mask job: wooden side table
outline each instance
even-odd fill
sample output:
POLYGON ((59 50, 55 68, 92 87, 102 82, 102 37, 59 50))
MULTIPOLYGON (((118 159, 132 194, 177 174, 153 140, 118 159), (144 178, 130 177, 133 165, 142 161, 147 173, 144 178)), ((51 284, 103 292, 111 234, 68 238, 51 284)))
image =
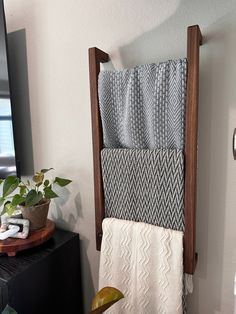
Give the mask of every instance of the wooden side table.
POLYGON ((32 231, 31 230, 27 239, 8 238, 4 240, 0 240, 0 253, 5 253, 9 255, 7 256, 14 256, 18 253, 17 252, 37 246, 47 241, 51 238, 54 233, 55 229, 55 223, 47 218, 47 221, 45 227, 38 230, 32 231))
POLYGON ((69 313, 83 314, 83 299, 81 281, 80 254, 80 242, 79 235, 68 231, 56 229, 52 238, 43 244, 34 248, 20 252, 14 257, 9 257, 5 255, 0 256, 0 312, 8 304, 16 310, 20 314, 52 314, 69 313))

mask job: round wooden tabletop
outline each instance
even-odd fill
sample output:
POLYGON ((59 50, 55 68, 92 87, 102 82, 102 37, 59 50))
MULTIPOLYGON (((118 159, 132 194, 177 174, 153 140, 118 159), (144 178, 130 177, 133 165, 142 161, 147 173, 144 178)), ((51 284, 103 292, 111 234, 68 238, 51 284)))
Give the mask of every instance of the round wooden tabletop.
POLYGON ((47 218, 47 222, 45 227, 38 230, 32 231, 30 231, 28 238, 24 239, 8 238, 5 240, 0 240, 0 253, 7 253, 9 257, 10 256, 15 256, 17 252, 23 250, 31 248, 41 244, 45 242, 52 237, 53 234, 55 229, 55 223, 47 218))

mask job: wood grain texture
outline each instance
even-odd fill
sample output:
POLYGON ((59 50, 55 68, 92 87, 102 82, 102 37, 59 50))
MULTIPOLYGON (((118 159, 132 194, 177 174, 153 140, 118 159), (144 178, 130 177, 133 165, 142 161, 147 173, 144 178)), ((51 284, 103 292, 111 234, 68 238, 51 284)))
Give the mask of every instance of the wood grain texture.
POLYGON ((193 274, 196 266, 195 248, 196 228, 196 206, 197 184, 197 148, 198 126, 198 108, 199 86, 199 47, 202 42, 202 36, 198 25, 188 27, 187 33, 187 59, 188 63, 187 86, 186 111, 186 120, 185 143, 185 222, 184 245, 184 269, 186 273, 193 274))
POLYGON ((55 229, 55 225, 54 222, 48 219, 45 227, 36 231, 31 231, 28 238, 26 239, 21 239, 9 238, 5 240, 0 241, 0 252, 3 253, 7 253, 9 257, 10 256, 15 256, 17 252, 37 246, 45 242, 52 237, 55 229))
POLYGON ((98 91, 98 77, 100 70, 100 63, 109 62, 109 55, 95 47, 92 48, 89 48, 88 55, 89 53, 89 64, 90 86, 91 110, 92 125, 93 147, 93 154, 94 176, 94 185, 95 207, 96 238, 96 244, 97 250, 100 250, 101 245, 102 233, 102 221, 105 217, 104 196, 102 179, 101 162, 101 151, 103 147, 103 140, 102 127, 99 108, 98 91))

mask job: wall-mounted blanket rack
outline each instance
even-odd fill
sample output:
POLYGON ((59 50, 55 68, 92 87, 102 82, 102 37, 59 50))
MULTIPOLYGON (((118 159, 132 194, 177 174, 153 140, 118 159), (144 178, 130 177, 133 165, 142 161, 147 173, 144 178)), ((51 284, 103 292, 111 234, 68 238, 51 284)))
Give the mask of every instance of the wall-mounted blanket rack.
MULTIPOLYGON (((193 274, 196 266, 197 258, 195 251, 196 223, 196 203, 197 181, 197 145, 198 123, 198 102, 199 80, 199 48, 202 43, 202 36, 198 25, 188 27, 187 33, 187 60, 188 64, 187 85, 185 137, 185 194, 184 199, 185 207, 184 212, 185 220, 184 243, 184 271, 189 274, 193 274)), ((103 187, 101 163, 101 151, 103 147, 103 138, 98 96, 98 77, 100 70, 100 63, 104 63, 109 61, 109 55, 95 47, 89 49, 89 61, 90 83, 91 104, 92 124, 93 146, 94 180, 95 205, 96 223, 96 240, 97 250, 100 250, 102 235, 102 221, 105 216, 105 207, 103 187)))

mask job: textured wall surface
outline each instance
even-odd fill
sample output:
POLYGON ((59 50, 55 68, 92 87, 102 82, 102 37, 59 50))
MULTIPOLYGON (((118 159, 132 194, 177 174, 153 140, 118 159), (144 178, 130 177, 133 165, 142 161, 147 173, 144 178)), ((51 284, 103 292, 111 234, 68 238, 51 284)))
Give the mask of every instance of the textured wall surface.
POLYGON ((236 268, 235 232, 236 212, 236 162, 232 160, 231 138, 236 119, 236 40, 236 2, 232 0, 131 0, 127 1, 103 0, 99 1, 85 0, 5 0, 8 32, 14 32, 25 28, 28 66, 30 112, 31 118, 34 162, 35 170, 44 167, 54 167, 59 175, 71 178, 73 182, 61 199, 55 202, 51 210, 51 215, 58 225, 80 233, 82 242, 82 254, 84 290, 88 308, 97 285, 99 254, 95 249, 93 180, 89 86, 87 49, 92 46, 96 46, 108 52, 113 60, 109 66, 121 69, 135 65, 186 56, 186 29, 187 25, 200 24, 204 38, 204 45, 201 50, 201 68, 199 126, 199 182, 198 205, 198 232, 197 243, 199 258, 195 280, 195 290, 189 301, 189 313, 204 314, 218 313, 227 314, 233 313, 233 279, 236 268))

